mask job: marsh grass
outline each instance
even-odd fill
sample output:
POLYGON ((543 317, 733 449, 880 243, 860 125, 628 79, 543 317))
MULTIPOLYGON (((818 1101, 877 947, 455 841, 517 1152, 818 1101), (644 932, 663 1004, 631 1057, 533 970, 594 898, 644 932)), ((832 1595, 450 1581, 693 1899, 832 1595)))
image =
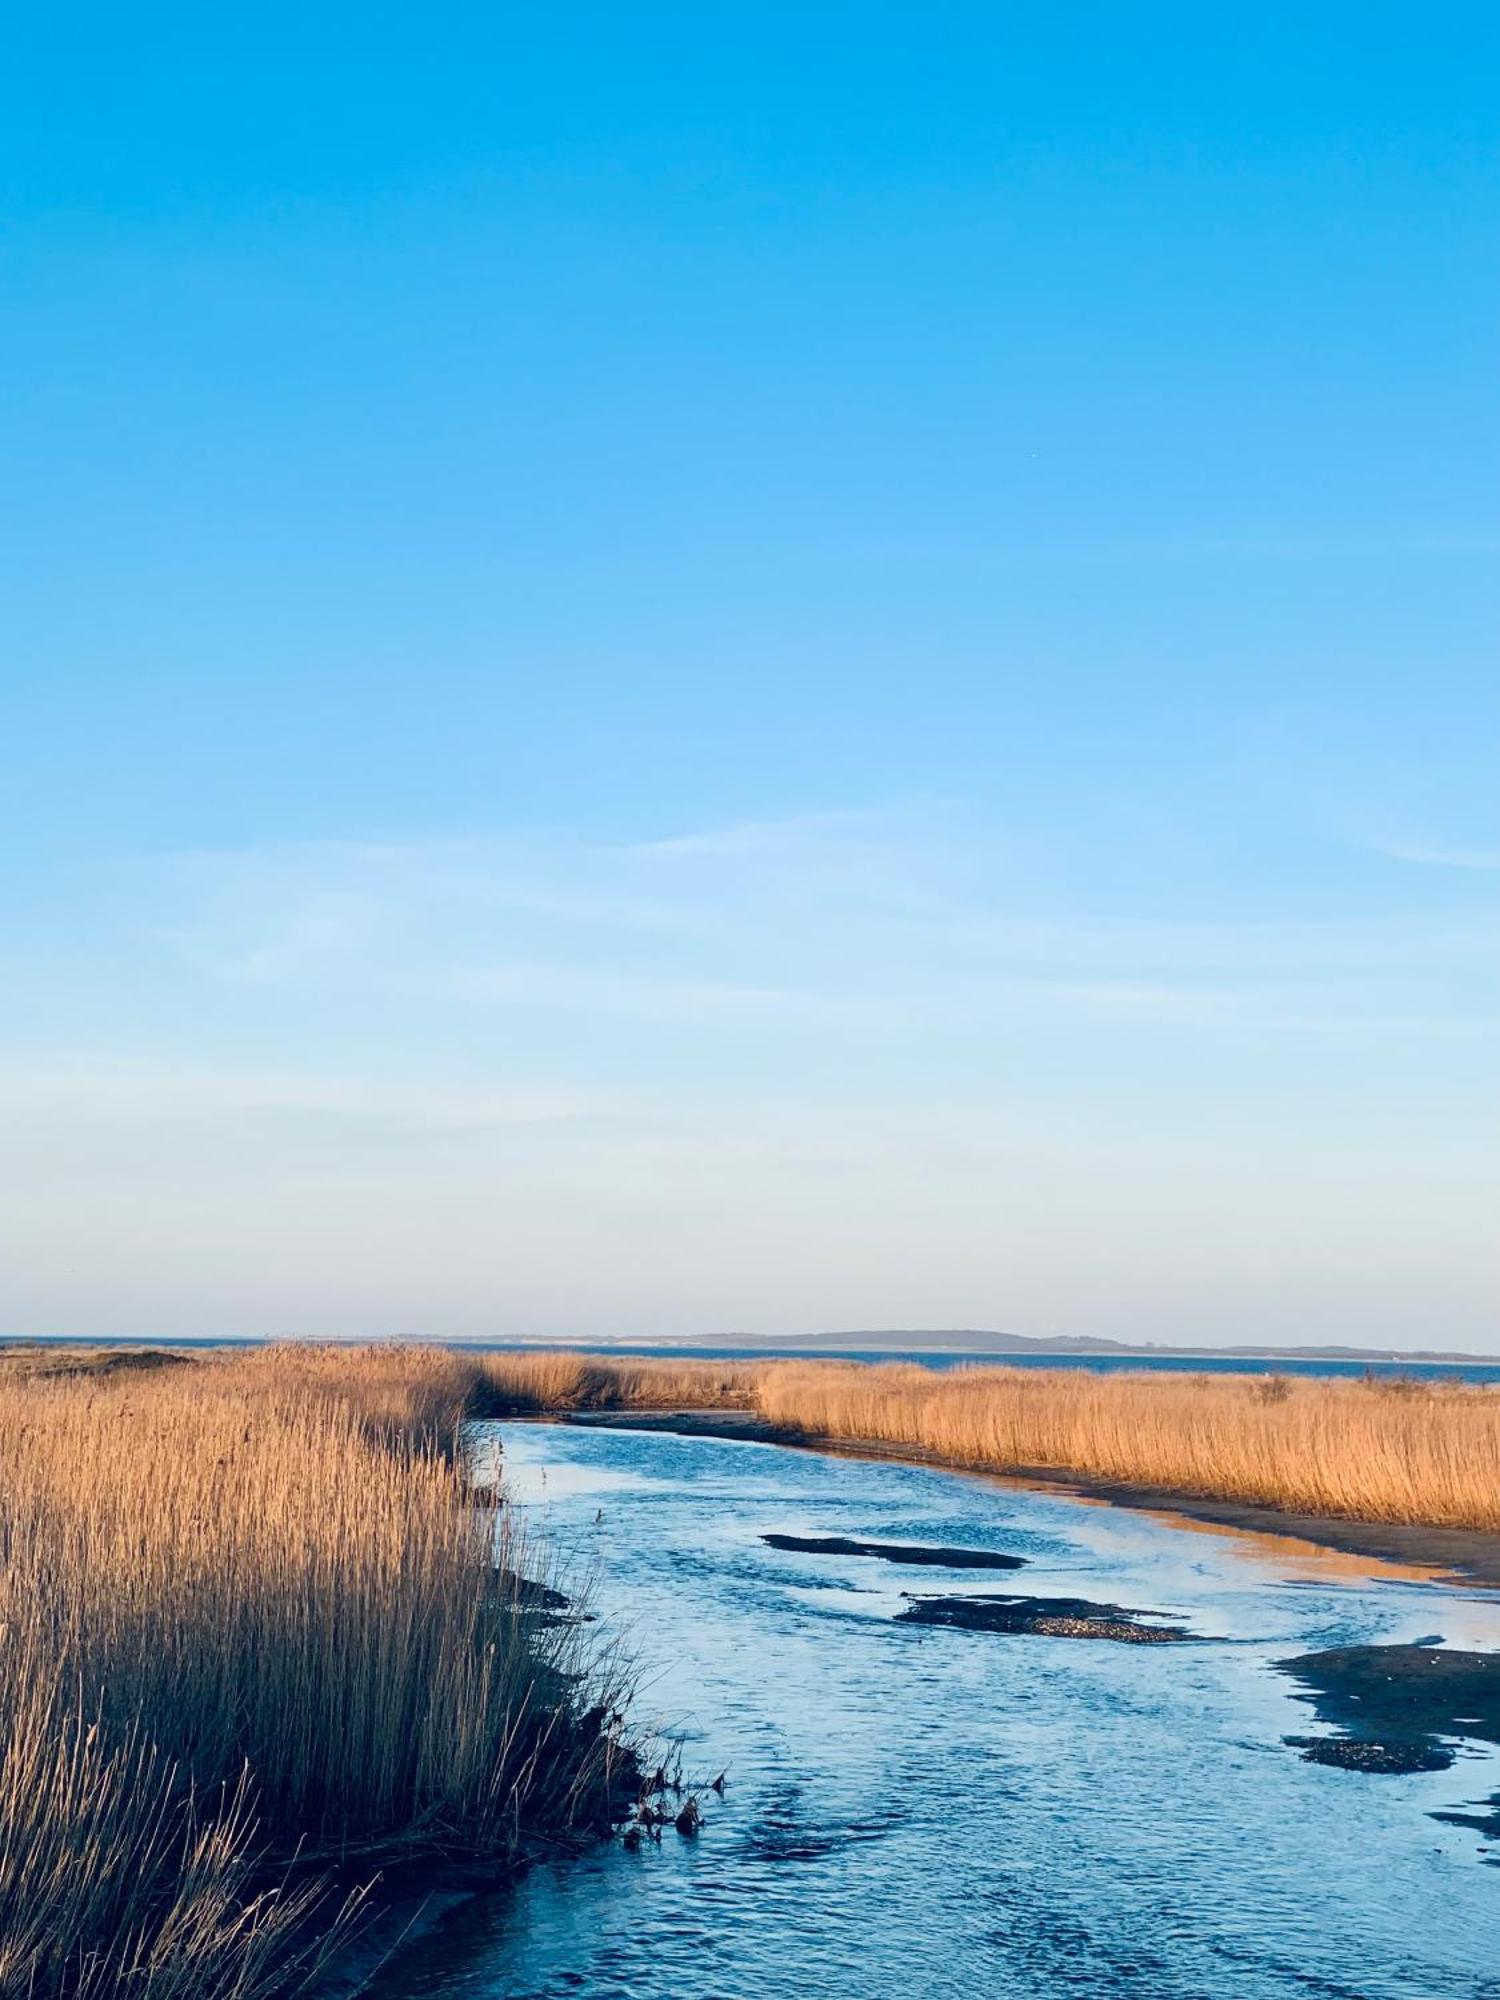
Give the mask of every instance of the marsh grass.
POLYGON ((603 1356, 547 1351, 477 1353, 471 1358, 480 1378, 479 1407, 495 1415, 615 1409, 754 1409, 757 1386, 764 1374, 763 1365, 706 1360, 603 1356))
POLYGON ((457 1435, 478 1379, 462 1360, 434 1351, 279 1350, 156 1369, 0 1369, 0 1994, 92 2000, 262 2000, 303 1990, 353 1914, 318 1878, 421 1853, 509 1861, 535 1836, 567 1837, 607 1823, 619 1751, 608 1663, 583 1656, 579 1628, 534 1618, 515 1581, 537 1558, 517 1544, 506 1514, 472 1507, 457 1435))
POLYGON ((918 1447, 960 1465, 1059 1471, 1107 1482, 1369 1521, 1500 1529, 1500 1394, 1489 1388, 1444 1382, 1393 1389, 1387 1382, 1310 1378, 974 1368, 955 1371, 788 1363, 761 1381, 757 1405, 767 1418, 817 1436, 869 1439, 918 1447))
POLYGON ((778 1360, 747 1364, 511 1354, 480 1356, 490 1395, 517 1408, 750 1408, 773 1426, 811 1438, 890 1445, 965 1468, 1066 1473, 1102 1482, 1374 1522, 1500 1530, 1500 1390, 1456 1381, 968 1367, 940 1371, 914 1364, 778 1360))

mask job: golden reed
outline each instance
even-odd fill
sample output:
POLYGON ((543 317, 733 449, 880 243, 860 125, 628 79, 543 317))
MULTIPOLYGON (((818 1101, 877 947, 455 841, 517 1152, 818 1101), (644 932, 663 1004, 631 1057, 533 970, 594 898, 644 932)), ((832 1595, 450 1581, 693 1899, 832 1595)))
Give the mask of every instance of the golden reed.
POLYGON ((0 1995, 40 2000, 268 2000, 305 1990, 351 1923, 349 1904, 316 1884, 336 1866, 368 1877, 385 1858, 430 1852, 507 1859, 535 1828, 554 1834, 604 1821, 616 1745, 605 1716, 613 1703, 570 1630, 525 1616, 513 1578, 524 1560, 493 1512, 472 1506, 455 1440, 478 1377, 454 1357, 415 1351, 333 1352, 285 1348, 174 1367, 63 1356, 0 1363, 0 1995))

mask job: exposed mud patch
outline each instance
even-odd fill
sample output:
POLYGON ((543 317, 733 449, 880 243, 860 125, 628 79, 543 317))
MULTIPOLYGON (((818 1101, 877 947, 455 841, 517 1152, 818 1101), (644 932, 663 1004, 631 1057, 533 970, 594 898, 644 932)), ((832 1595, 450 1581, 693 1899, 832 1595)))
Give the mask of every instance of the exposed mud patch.
POLYGON ((1438 1735, 1459 1736, 1500 1744, 1500 1653, 1478 1653, 1425 1645, 1375 1645, 1338 1648, 1303 1655, 1278 1663, 1280 1669, 1302 1684, 1319 1720, 1364 1740, 1421 1742, 1438 1735))
MULTIPOLYGON (((1283 1740, 1310 1762, 1379 1775, 1397 1775, 1448 1769, 1456 1752, 1445 1739, 1465 1737, 1500 1744, 1500 1655, 1451 1650, 1425 1645, 1387 1645, 1330 1649, 1279 1662, 1280 1669, 1301 1683, 1318 1719, 1338 1733, 1321 1737, 1289 1736, 1283 1740)), ((1500 1829, 1500 1816, 1442 1813, 1434 1817, 1492 1832, 1500 1829)))
POLYGON ((984 1595, 915 1597, 908 1593, 908 1607, 896 1615, 901 1622, 1012 1634, 1107 1640, 1131 1644, 1164 1644, 1190 1640, 1194 1635, 1176 1625, 1155 1625, 1140 1622, 1143 1614, 1115 1605, 1068 1597, 1008 1597, 984 1595))
POLYGON ((1488 1840, 1500 1840, 1500 1794, 1496 1794, 1487 1801, 1475 1801, 1471 1810, 1449 1810, 1432 1812, 1429 1817, 1444 1824, 1462 1827, 1478 1832, 1488 1840))
POLYGON ((1002 1552, 964 1547, 880 1543, 837 1536, 807 1537, 778 1533, 764 1533, 760 1539, 767 1545, 778 1550, 822 1555, 871 1557, 898 1564, 961 1569, 1012 1570, 1023 1566, 1026 1559, 1002 1552))

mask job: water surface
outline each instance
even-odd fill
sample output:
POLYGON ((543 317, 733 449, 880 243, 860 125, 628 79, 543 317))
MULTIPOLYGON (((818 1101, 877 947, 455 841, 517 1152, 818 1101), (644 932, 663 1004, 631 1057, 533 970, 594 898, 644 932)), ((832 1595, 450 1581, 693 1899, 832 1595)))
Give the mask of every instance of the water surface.
POLYGON ((383 1975, 378 2000, 661 1996, 974 1996, 1400 2000, 1500 1996, 1500 1875, 1479 1835, 1428 1815, 1500 1790, 1498 1760, 1469 1745, 1449 1772, 1383 1779, 1305 1764, 1280 1739, 1318 1727, 1273 1661, 1318 1647, 1422 1638, 1500 1647, 1500 1598, 1361 1559, 942 1471, 713 1439, 509 1423, 497 1427, 513 1492, 594 1583, 601 1624, 626 1634, 647 1676, 639 1710, 683 1735, 686 1767, 704 1780, 729 1767, 724 1799, 706 1794, 704 1832, 628 1854, 618 1844, 532 1871, 511 1890, 466 1906, 383 1975), (892 1622, 910 1590, 1028 1592, 1098 1598, 1180 1619, 1208 1642, 1164 1648, 923 1628, 892 1622), (1030 1559, 1012 1578, 771 1550, 765 1531, 1006 1549, 1030 1559))

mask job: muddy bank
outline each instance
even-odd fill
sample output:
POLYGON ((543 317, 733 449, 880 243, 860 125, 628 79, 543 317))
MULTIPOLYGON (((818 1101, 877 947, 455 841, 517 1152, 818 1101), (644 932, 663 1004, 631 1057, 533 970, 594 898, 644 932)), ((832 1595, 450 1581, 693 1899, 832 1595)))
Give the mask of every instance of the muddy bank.
MULTIPOLYGON (((626 1829, 658 1782, 648 1774, 636 1745, 619 1737, 608 1780, 591 1813, 552 1832, 528 1829, 507 1849, 487 1854, 448 1850, 440 1837, 417 1849, 401 1838, 356 1851, 321 1855, 306 1851, 267 1880, 316 1882, 328 1907, 352 1900, 358 1909, 349 1937, 324 1966, 310 1992, 314 2000, 362 2000, 379 1973, 425 1939, 438 1935, 453 1911, 513 1889, 532 1868, 561 1859, 577 1860, 626 1829)), ((585 1738, 619 1722, 619 1716, 594 1707, 572 1724, 574 1733, 585 1738)), ((511 1580, 548 1598, 562 1595, 508 1571, 511 1580)))
POLYGON ((563 1611, 571 1608, 571 1601, 567 1595, 551 1586, 510 1569, 498 1568, 496 1572, 496 1582, 501 1591, 518 1607, 525 1610, 541 1609, 551 1611, 563 1611))
POLYGON ((637 1410, 564 1414, 553 1421, 628 1430, 666 1430, 679 1434, 768 1443, 847 1456, 901 1461, 1049 1486, 1114 1505, 1177 1516, 1234 1530, 1295 1538, 1317 1546, 1439 1572, 1443 1578, 1500 1588, 1500 1536, 1473 1529, 1367 1522, 1333 1516, 1296 1513, 1265 1506, 1087 1479, 1051 1468, 963 1466, 924 1448, 879 1441, 818 1438, 771 1424, 748 1411, 644 1411, 637 1410))
POLYGON ((774 1532, 761 1534, 760 1540, 769 1547, 783 1551, 823 1555, 867 1557, 905 1565, 959 1569, 1010 1570, 1025 1566, 1025 1558, 990 1550, 938 1545, 896 1544, 857 1540, 841 1536, 807 1537, 774 1532))
POLYGON ((1253 1533, 1290 1537, 1319 1546, 1415 1568, 1429 1568, 1439 1573, 1438 1580, 1500 1587, 1500 1536, 1476 1529, 1358 1521, 1337 1516, 1302 1514, 1259 1505, 1082 1480, 1044 1470, 1019 1475, 1117 1505, 1158 1512, 1167 1511, 1192 1520, 1253 1533))
POLYGON ((899 1622, 1008 1634, 1024 1634, 1110 1641, 1131 1644, 1163 1644, 1190 1640, 1194 1636, 1178 1626, 1143 1624, 1143 1614, 1119 1606, 1070 1597, 914 1596, 907 1592, 908 1607, 896 1615, 899 1622))

